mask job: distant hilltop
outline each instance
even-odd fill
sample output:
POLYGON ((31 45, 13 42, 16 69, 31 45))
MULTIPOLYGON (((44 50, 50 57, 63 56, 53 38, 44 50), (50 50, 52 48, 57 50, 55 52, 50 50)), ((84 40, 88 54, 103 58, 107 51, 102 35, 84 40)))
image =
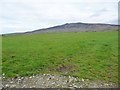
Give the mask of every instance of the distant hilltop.
POLYGON ((67 23, 65 24, 56 26, 48 28, 35 30, 30 32, 25 32, 28 33, 34 33, 49 32, 70 32, 68 31, 74 32, 78 32, 83 31, 81 32, 92 31, 105 31, 118 30, 118 25, 106 24, 99 24, 85 23, 67 23))
POLYGON ((88 32, 95 31, 93 32, 100 31, 118 31, 118 25, 109 24, 95 23, 84 23, 78 22, 80 23, 68 23, 61 25, 51 27, 42 29, 40 29, 28 32, 22 33, 13 33, 16 34, 30 34, 39 33, 54 32, 88 32))

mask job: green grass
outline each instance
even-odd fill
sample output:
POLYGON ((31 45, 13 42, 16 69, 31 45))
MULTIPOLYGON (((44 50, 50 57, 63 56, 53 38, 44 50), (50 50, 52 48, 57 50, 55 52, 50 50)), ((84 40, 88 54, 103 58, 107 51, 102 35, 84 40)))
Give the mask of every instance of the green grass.
POLYGON ((118 32, 76 32, 78 33, 73 32, 70 32, 66 33, 48 33, 44 34, 24 35, 19 35, 7 36, 3 37, 3 51, 2 49, 3 56, 2 61, 3 69, 2 67, 3 72, 8 79, 10 77, 23 76, 42 73, 51 73, 67 75, 75 76, 81 78, 93 80, 100 80, 108 82, 112 82, 117 83, 118 79, 118 32))

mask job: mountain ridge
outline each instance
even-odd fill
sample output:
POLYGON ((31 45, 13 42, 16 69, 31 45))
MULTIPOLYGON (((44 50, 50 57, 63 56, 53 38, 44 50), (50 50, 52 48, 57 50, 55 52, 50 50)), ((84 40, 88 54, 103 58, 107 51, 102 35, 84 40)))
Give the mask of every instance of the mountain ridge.
POLYGON ((40 29, 28 32, 25 33, 32 33, 47 32, 65 32, 74 31, 72 32, 76 31, 74 32, 85 31, 107 31, 105 30, 109 31, 107 29, 111 30, 115 30, 118 29, 118 25, 112 24, 97 23, 83 23, 80 22, 76 23, 67 23, 60 25, 55 26, 47 28, 40 29))
POLYGON ((61 25, 53 26, 48 28, 44 28, 31 31, 24 32, 20 33, 10 33, 13 34, 30 34, 39 33, 54 32, 82 32, 97 31, 109 31, 114 30, 118 31, 118 26, 120 25, 111 24, 97 23, 86 23, 79 22, 75 23, 66 23, 61 25))

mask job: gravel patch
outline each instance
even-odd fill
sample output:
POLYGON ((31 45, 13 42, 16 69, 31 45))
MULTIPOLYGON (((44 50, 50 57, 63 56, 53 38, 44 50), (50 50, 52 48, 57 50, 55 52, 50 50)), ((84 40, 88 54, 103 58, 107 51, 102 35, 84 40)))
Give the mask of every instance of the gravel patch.
POLYGON ((40 75, 35 75, 28 77, 19 77, 15 78, 5 79, 5 76, 3 79, 2 84, 2 88, 116 88, 119 87, 115 84, 111 83, 107 83, 99 81, 91 81, 87 79, 80 79, 76 77, 68 76, 59 75, 45 74, 38 74, 40 75))

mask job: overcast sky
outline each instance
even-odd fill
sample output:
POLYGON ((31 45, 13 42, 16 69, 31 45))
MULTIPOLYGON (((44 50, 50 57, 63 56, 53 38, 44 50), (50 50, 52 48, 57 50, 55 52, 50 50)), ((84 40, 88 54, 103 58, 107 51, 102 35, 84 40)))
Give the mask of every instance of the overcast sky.
POLYGON ((120 0, 0 0, 0 24, 1 28, 0 29, 0 33, 4 33, 23 32, 30 31, 38 29, 45 28, 49 27, 63 24, 68 23, 82 22, 87 23, 102 23, 117 24, 118 12, 118 1, 120 0))

